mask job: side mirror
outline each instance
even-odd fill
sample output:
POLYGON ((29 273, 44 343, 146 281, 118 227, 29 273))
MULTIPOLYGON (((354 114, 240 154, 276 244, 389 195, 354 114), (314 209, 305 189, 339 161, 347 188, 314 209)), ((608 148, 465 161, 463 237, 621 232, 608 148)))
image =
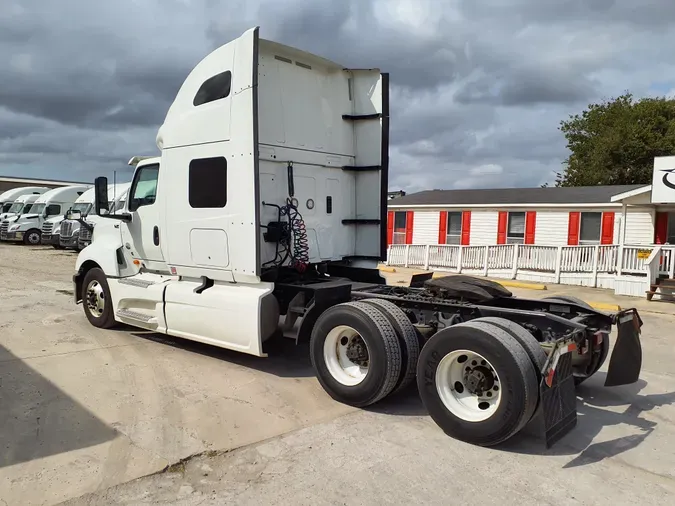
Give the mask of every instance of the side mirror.
POLYGON ((102 215, 109 214, 108 191, 108 184, 107 177, 102 176, 95 179, 95 204, 94 202, 95 213, 100 216, 102 215))
POLYGON ((79 221, 82 217, 81 211, 69 209, 65 215, 65 219, 68 220, 79 221))

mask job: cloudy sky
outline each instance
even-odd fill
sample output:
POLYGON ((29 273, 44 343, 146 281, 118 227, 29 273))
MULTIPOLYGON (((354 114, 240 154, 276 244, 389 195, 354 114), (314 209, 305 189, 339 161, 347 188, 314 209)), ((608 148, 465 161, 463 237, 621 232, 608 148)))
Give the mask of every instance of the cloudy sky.
POLYGON ((177 90, 195 63, 216 47, 236 37, 251 26, 261 25, 261 36, 305 49, 352 67, 380 67, 392 75, 392 103, 391 190, 405 189, 534 186, 552 180, 567 152, 558 124, 571 113, 581 111, 588 103, 629 90, 638 96, 672 94, 675 87, 675 61, 672 57, 675 10, 672 0, 143 0, 90 1, 84 0, 0 0, 0 174, 84 181, 117 170, 119 179, 131 178, 125 163, 132 155, 156 153, 155 135, 177 90))

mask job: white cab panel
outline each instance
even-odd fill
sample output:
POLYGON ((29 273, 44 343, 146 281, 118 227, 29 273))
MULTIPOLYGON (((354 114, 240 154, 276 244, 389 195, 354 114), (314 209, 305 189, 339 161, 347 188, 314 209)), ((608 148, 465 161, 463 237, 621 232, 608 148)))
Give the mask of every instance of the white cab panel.
POLYGON ((168 284, 165 295, 165 310, 168 334, 258 356, 263 356, 261 332, 261 311, 263 298, 272 292, 273 284, 261 283, 256 285, 222 284, 218 283, 200 293, 194 292, 203 284, 198 281, 180 280, 182 281, 168 284))

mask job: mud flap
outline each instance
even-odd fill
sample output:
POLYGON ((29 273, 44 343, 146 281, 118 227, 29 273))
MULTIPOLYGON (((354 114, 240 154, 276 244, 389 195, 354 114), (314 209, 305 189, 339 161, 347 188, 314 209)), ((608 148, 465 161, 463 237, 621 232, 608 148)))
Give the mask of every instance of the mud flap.
POLYGON ((640 339, 642 321, 634 308, 619 313, 614 317, 618 327, 617 334, 617 339, 613 349, 608 368, 608 372, 606 377, 605 386, 616 386, 634 383, 638 380, 642 361, 642 353, 640 339))
POLYGON ((574 342, 565 341, 557 344, 552 351, 545 366, 540 384, 538 406, 531 420, 522 432, 538 438, 543 438, 548 449, 574 428, 577 424, 576 395, 572 366, 572 351, 577 350, 574 342))

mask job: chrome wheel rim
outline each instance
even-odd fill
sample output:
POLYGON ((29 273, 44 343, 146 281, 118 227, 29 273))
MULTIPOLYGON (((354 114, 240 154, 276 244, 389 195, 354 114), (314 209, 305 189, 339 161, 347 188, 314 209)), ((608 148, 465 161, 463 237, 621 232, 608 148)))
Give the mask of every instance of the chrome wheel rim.
POLYGON ((99 319, 103 314, 105 307, 105 294, 102 285, 97 280, 93 280, 87 285, 86 298, 87 308, 92 316, 99 319))

